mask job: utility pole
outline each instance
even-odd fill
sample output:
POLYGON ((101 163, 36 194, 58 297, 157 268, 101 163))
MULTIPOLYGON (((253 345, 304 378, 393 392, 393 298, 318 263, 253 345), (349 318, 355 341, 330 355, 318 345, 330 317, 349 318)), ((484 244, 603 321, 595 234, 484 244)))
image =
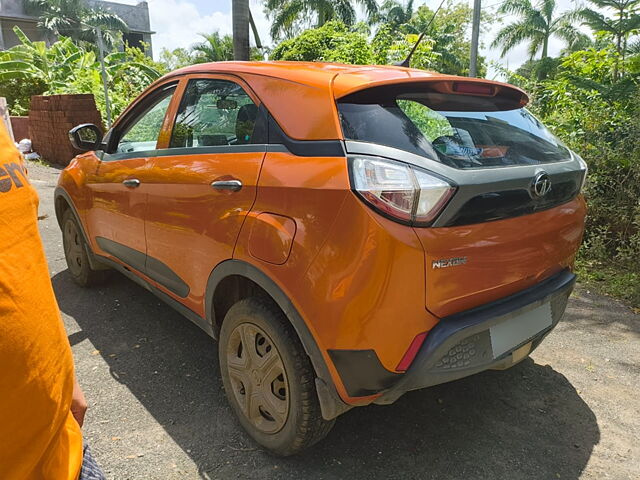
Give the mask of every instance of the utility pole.
POLYGON ((477 77, 477 62, 479 42, 479 32, 480 20, 481 4, 481 0, 474 0, 474 7, 472 21, 472 26, 471 49, 470 56, 469 77, 477 77))
POLYGON ((101 67, 101 74, 103 82, 104 93, 105 97, 105 106, 107 117, 107 129, 111 128, 111 120, 112 122, 111 113, 110 102, 108 90, 108 84, 106 71, 104 61, 104 49, 102 33, 100 26, 96 27, 98 48, 99 50, 99 59, 101 67))

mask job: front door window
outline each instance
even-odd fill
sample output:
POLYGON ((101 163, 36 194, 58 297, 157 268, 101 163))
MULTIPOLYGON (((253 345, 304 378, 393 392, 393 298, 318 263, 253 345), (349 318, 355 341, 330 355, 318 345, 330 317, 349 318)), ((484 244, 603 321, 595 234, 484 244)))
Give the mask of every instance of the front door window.
POLYGON ((116 153, 128 153, 155 150, 159 134, 168 108, 172 97, 175 90, 175 86, 161 92, 155 99, 154 98, 142 113, 125 128, 117 145, 116 153))

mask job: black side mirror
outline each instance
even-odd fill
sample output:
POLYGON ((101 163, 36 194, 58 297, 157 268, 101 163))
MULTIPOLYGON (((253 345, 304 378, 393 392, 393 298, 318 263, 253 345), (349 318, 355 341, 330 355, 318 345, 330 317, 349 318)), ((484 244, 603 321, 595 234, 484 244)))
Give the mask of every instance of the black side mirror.
POLYGON ((100 129, 93 124, 82 124, 72 128, 69 132, 69 138, 71 143, 75 149, 85 152, 87 151, 96 150, 100 147, 102 140, 102 133, 100 129))

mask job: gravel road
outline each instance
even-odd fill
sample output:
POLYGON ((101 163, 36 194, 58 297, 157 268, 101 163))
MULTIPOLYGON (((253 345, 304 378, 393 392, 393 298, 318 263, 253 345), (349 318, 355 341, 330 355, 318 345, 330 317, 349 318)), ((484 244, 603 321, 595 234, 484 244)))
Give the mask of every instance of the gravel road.
POLYGON ((40 195, 40 226, 47 253, 52 281, 75 357, 79 379, 90 405, 84 429, 86 438, 109 479, 480 479, 640 479, 640 316, 615 300, 579 288, 571 299, 566 317, 530 359, 505 372, 488 372, 459 381, 407 394, 394 405, 357 408, 340 417, 331 434, 313 450, 293 458, 279 459, 262 452, 239 428, 225 399, 217 363, 217 345, 207 335, 142 288, 118 275, 105 287, 85 290, 74 285, 68 274, 52 201, 58 170, 30 162, 30 176, 40 195))

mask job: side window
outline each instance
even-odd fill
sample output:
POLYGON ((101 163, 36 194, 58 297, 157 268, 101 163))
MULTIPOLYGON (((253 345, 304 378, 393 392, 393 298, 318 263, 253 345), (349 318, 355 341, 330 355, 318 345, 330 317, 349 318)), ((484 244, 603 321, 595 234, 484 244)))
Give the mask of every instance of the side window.
POLYGON ((156 149, 156 145, 165 115, 175 90, 175 85, 173 85, 157 94, 151 93, 150 95, 156 98, 151 98, 145 109, 130 124, 126 126, 117 145, 116 153, 124 153, 153 150, 156 149))
POLYGON ((175 122, 169 148, 216 146, 256 144, 265 142, 261 129, 255 127, 258 120, 258 108, 240 85, 230 81, 209 79, 195 79, 189 81, 184 93, 175 122))

